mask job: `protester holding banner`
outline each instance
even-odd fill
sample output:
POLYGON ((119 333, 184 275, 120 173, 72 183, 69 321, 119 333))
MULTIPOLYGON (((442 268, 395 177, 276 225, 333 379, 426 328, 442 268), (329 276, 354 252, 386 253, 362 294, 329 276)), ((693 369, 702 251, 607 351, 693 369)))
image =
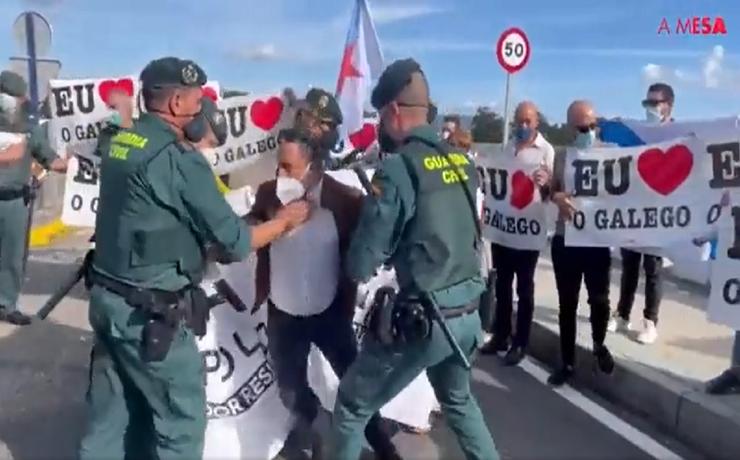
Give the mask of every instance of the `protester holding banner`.
POLYGON ((12 120, 13 126, 5 127, 0 126, 0 130, 11 129, 27 136, 26 140, 5 152, 11 157, 18 154, 18 148, 23 147, 23 156, 18 160, 0 168, 0 252, 2 259, 0 270, 0 320, 16 325, 27 325, 31 322, 30 317, 18 310, 17 303, 23 281, 24 259, 28 221, 28 213, 33 211, 29 207, 32 203, 32 190, 30 185, 32 161, 36 159, 45 169, 60 172, 66 172, 66 160, 59 157, 49 144, 46 135, 46 126, 29 126, 26 95, 27 85, 21 76, 12 72, 7 71, 0 73, 0 91, 15 98, 18 109, 12 120))
MULTIPOLYGON (((495 239, 491 248, 493 263, 496 270, 496 308, 493 338, 481 351, 485 353, 495 353, 509 350, 505 359, 506 365, 516 365, 523 359, 529 340, 529 336, 534 310, 534 277, 540 250, 532 249, 524 249, 495 239), (516 276, 518 301, 517 308, 516 331, 512 339, 511 333, 512 325, 513 299, 512 286, 516 276)), ((530 178, 540 190, 548 186, 554 161, 554 149, 538 130, 539 124, 539 113, 537 108, 532 102, 521 102, 515 110, 515 138, 506 145, 500 154, 534 170, 530 178)))
MULTIPOLYGON (((566 222, 571 221, 576 210, 569 192, 564 187, 565 155, 558 155, 555 162, 552 201, 559 207, 559 216, 556 226, 556 233, 552 240, 552 260, 558 292, 560 339, 562 366, 549 377, 548 381, 551 385, 560 386, 569 380, 574 373, 577 317, 580 287, 584 282, 588 293, 588 302, 591 309, 590 316, 593 344, 593 352, 601 371, 608 374, 613 373, 614 363, 612 355, 604 343, 606 335, 610 309, 609 300, 609 292, 611 256, 609 247, 588 247, 566 246, 564 239, 566 222)), ((596 129, 596 115, 591 103, 584 101, 575 101, 568 108, 567 119, 573 138, 573 145, 576 149, 585 150, 599 145, 596 129)))
MULTIPOLYGON (((322 458, 323 447, 320 434, 314 425, 319 413, 320 401, 308 385, 307 366, 311 344, 316 345, 330 363, 336 375, 341 378, 358 355, 353 322, 358 285, 344 274, 342 269, 351 237, 356 227, 362 202, 362 195, 359 190, 343 184, 324 172, 324 153, 314 145, 308 133, 300 129, 287 129, 280 132, 279 141, 277 178, 262 184, 257 191, 254 204, 247 217, 255 223, 267 221, 284 205, 306 196, 314 208, 310 219, 298 229, 258 252, 256 283, 257 294, 255 305, 261 305, 267 299, 268 311, 267 334, 271 361, 276 372, 281 398, 289 409, 298 416, 297 431, 311 432, 313 458, 322 458)), ((380 417, 376 412, 365 430, 366 436, 378 458, 395 458, 397 454, 389 436, 383 432, 380 417)))
POLYGON ((223 257, 219 262, 226 263, 246 258, 251 250, 260 248, 306 220, 310 210, 303 200, 282 208, 272 221, 250 228, 232 210, 218 190, 206 158, 185 142, 198 143, 205 133, 203 118, 199 116, 206 74, 192 61, 169 57, 150 62, 140 75, 145 112, 130 129, 121 131, 112 140, 108 154, 101 157, 100 203, 96 224, 96 251, 87 277, 90 284, 90 319, 96 342, 92 357, 89 395, 90 413, 89 427, 80 447, 80 458, 198 458, 202 456, 206 422, 203 364, 193 334, 203 335, 210 305, 198 285, 205 269, 204 243, 217 244, 223 257))
POLYGON ((334 412, 331 453, 338 460, 358 460, 362 449, 362 431, 370 417, 425 370, 448 422, 457 436, 466 458, 497 459, 498 454, 479 407, 470 391, 470 371, 454 351, 437 321, 430 324, 430 335, 418 337, 412 330, 412 325, 392 320, 393 328, 382 318, 410 315, 422 296, 437 304, 452 336, 464 355, 471 356, 476 348, 481 328, 477 301, 485 286, 480 277, 479 255, 480 243, 475 195, 477 178, 474 166, 465 155, 450 151, 427 121, 430 100, 428 83, 419 65, 412 58, 394 62, 384 70, 372 94, 371 103, 379 111, 382 129, 379 138, 385 138, 394 153, 385 157, 372 179, 373 194, 365 200, 357 230, 350 245, 346 269, 351 279, 359 282, 369 280, 381 265, 388 262, 395 268, 399 289, 394 301, 378 303, 374 330, 365 337, 360 353, 340 383, 334 412))
MULTIPOLYGON (((632 249, 621 248, 622 272, 620 286, 620 296, 617 310, 610 320, 608 329, 613 332, 618 330, 624 332, 631 331, 630 317, 638 284, 641 261, 645 275, 645 307, 643 313, 643 330, 638 334, 637 339, 642 344, 652 344, 658 338, 657 327, 659 306, 662 298, 663 282, 661 274, 663 267, 663 258, 657 255, 644 253, 632 249)), ((660 124, 673 122, 671 115, 675 98, 672 87, 664 83, 655 83, 648 88, 647 95, 642 104, 646 111, 646 120, 650 123, 660 124)))

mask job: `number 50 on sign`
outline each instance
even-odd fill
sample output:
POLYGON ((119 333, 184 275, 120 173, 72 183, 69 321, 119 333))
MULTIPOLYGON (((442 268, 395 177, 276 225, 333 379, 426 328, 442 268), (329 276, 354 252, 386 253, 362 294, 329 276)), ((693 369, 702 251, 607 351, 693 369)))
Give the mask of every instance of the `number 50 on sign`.
POLYGON ((526 66, 530 56, 530 45, 526 34, 519 28, 513 27, 503 32, 500 37, 496 47, 496 55, 500 64, 509 74, 517 72, 526 66))

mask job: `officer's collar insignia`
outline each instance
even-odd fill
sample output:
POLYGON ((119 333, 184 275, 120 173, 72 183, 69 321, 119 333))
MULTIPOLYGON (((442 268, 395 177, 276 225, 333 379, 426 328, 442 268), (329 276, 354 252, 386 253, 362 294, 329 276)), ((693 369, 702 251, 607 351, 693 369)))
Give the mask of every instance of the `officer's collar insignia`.
POLYGON ((187 85, 191 85, 195 84, 198 80, 199 76, 199 72, 198 71, 193 64, 187 64, 182 70, 182 78, 183 82, 187 85))
POLYGON ((319 98, 318 103, 318 105, 321 109, 325 109, 328 105, 328 97, 327 95, 323 95, 319 98))

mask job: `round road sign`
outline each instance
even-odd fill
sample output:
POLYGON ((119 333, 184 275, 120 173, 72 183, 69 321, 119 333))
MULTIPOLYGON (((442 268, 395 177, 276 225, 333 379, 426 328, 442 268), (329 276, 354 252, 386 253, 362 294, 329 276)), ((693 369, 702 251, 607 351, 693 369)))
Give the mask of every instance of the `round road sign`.
POLYGON ((496 48, 496 56, 501 66, 509 73, 514 73, 525 67, 530 57, 530 46, 526 35, 523 30, 513 27, 504 31, 499 38, 496 48))
POLYGON ((21 13, 15 21, 13 25, 13 34, 16 42, 24 54, 30 54, 28 47, 28 32, 32 30, 33 34, 36 56, 42 56, 48 52, 50 48, 52 39, 52 30, 50 24, 43 15, 33 11, 21 13))

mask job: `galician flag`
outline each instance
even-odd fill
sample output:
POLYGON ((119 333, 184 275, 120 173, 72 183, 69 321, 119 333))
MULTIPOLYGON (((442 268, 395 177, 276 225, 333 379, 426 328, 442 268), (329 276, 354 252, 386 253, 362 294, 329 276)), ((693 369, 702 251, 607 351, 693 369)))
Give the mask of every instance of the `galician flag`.
POLYGON ((340 130, 344 145, 344 153, 348 153, 355 149, 364 150, 376 141, 376 125, 365 119, 364 114, 364 106, 369 97, 372 81, 378 79, 383 69, 383 56, 368 5, 367 0, 356 0, 344 50, 337 83, 336 96, 342 111, 344 120, 340 130))

